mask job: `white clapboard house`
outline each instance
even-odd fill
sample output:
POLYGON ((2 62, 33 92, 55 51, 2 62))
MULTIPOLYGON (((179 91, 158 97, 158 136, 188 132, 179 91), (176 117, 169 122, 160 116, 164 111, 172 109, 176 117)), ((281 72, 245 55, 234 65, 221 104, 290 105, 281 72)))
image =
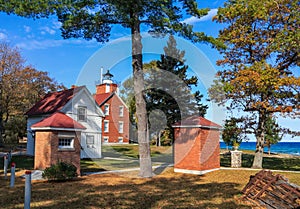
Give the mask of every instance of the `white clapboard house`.
MULTIPOLYGON (((35 137, 34 124, 42 124, 41 121, 48 119, 54 114, 59 112, 61 114, 55 114, 58 115, 65 117, 69 117, 86 128, 81 133, 80 146, 81 144, 80 158, 101 158, 101 135, 102 119, 104 115, 102 111, 96 103, 93 97, 87 88, 84 86, 76 87, 74 86, 70 89, 47 94, 30 109, 26 114, 28 116, 27 125, 27 154, 34 156, 35 152, 39 147, 35 146, 35 137)), ((56 129, 60 131, 69 131, 69 126, 67 126, 60 120, 57 119, 46 124, 51 124, 44 127, 38 127, 39 131, 45 128, 45 131, 49 129, 54 130, 56 129)))

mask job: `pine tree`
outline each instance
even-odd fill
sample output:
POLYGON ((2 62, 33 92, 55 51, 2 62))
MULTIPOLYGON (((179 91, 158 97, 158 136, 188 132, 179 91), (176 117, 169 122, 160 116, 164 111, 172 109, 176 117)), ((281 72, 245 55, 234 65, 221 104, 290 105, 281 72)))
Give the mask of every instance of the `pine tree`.
POLYGON ((265 135, 265 144, 264 146, 268 147, 268 152, 270 156, 271 151, 271 147, 273 144, 277 144, 281 140, 283 136, 282 131, 278 124, 276 122, 275 118, 271 116, 270 116, 266 122, 265 135))
POLYGON ((63 38, 83 38, 87 40, 95 39, 99 42, 104 42, 108 41, 110 36, 112 25, 119 25, 130 30, 131 35, 132 53, 132 62, 134 85, 136 108, 136 117, 138 129, 139 150, 140 162, 140 176, 145 177, 151 177, 153 174, 150 153, 150 147, 147 135, 147 119, 146 104, 144 98, 144 86, 143 61, 141 27, 144 23, 148 27, 148 31, 155 36, 162 36, 167 33, 172 34, 176 33, 194 42, 208 42, 221 47, 223 46, 217 40, 212 37, 207 36, 202 32, 195 32, 192 26, 182 21, 182 16, 193 16, 200 18, 208 13, 208 9, 198 9, 197 1, 191 0, 168 1, 162 0, 151 1, 147 0, 115 0, 61 1, 34 0, 28 1, 10 0, 12 1, 0 0, 0 10, 9 14, 13 13, 24 17, 35 18, 49 17, 51 15, 56 15, 62 24, 61 29, 63 38))
POLYGON ((222 139, 227 146, 229 146, 238 147, 242 142, 242 141, 247 139, 244 129, 239 126, 240 120, 236 118, 232 117, 229 119, 225 120, 224 128, 222 132, 222 139))
POLYGON ((148 70, 146 78, 146 93, 147 111, 148 113, 157 109, 163 111, 167 119, 167 125, 170 135, 170 139, 173 139, 172 125, 177 122, 191 115, 196 115, 204 116, 208 107, 208 106, 201 103, 202 96, 199 91, 192 93, 192 87, 197 86, 198 78, 195 76, 188 77, 187 73, 188 69, 188 65, 185 65, 185 51, 178 50, 176 41, 174 37, 170 36, 166 46, 164 48, 164 54, 161 55, 160 60, 154 61, 146 66, 152 68, 152 71, 148 70))

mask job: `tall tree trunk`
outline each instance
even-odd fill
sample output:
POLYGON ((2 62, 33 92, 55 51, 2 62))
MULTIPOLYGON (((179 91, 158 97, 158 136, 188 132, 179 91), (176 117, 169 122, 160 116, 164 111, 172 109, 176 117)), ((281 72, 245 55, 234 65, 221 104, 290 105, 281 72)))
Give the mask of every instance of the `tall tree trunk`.
MULTIPOLYGON (((3 122, 3 100, 2 96, 3 98, 2 81, 3 74, 1 72, 0 79, 0 147, 3 146, 4 143, 3 138, 4 129, 3 122)), ((2 66, 2 72, 4 68, 2 66)))
MULTIPOLYGON (((3 124, 3 114, 1 110, 0 111, 0 147, 3 146, 4 143, 3 138, 4 129, 3 124)), ((1 106, 0 104, 0 108, 3 108, 1 106)), ((1 104, 1 100, 0 102, 1 104)))
POLYGON ((140 177, 153 177, 152 169, 152 165, 150 153, 150 146, 149 139, 147 135, 147 118, 146 103, 144 97, 144 79, 142 57, 142 45, 140 31, 140 22, 137 14, 133 14, 134 22, 131 28, 132 42, 132 60, 134 83, 134 87, 136 103, 136 111, 138 134, 139 151, 140 171, 140 177))
POLYGON ((256 136, 256 149, 253 164, 252 163, 252 168, 258 169, 262 169, 263 158, 264 140, 265 125, 266 115, 264 111, 260 111, 262 112, 259 112, 259 118, 257 131, 256 136))

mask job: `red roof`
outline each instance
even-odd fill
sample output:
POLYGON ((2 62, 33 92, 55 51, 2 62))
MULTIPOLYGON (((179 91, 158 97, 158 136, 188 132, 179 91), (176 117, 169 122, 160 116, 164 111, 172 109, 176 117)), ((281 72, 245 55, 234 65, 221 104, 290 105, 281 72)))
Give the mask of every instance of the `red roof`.
POLYGON ((193 127, 193 126, 198 127, 196 126, 205 127, 209 128, 210 127, 217 128, 221 129, 223 127, 209 120, 202 117, 195 115, 197 116, 192 116, 185 119, 181 121, 174 124, 174 127, 188 126, 193 127))
POLYGON ((33 115, 50 114, 58 111, 62 109, 67 103, 69 101, 73 98, 75 94, 83 88, 83 86, 79 87, 77 87, 66 90, 61 91, 47 94, 30 109, 26 112, 26 115, 33 115))
POLYGON ((39 122, 38 122, 31 126, 33 128, 52 128, 69 129, 86 129, 84 126, 79 123, 63 113, 59 112, 57 112, 46 118, 39 122))
POLYGON ((96 94, 94 97, 95 100, 99 106, 100 106, 111 97, 114 93, 106 93, 102 94, 96 94))

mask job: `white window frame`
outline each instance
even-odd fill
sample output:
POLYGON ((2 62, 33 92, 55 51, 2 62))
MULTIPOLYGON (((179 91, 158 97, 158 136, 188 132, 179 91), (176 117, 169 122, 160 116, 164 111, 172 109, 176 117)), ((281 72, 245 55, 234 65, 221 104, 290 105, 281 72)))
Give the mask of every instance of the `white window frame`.
POLYGON ((124 116, 124 106, 120 105, 122 106, 119 106, 119 116, 122 117, 124 116))
POLYGON ((75 133, 67 132, 59 132, 58 135, 58 149, 63 149, 63 150, 67 149, 74 150, 74 143, 75 137, 75 133), (70 145, 60 145, 60 141, 63 140, 67 140, 71 142, 67 142, 65 143, 70 145))
POLYGON ((103 131, 106 133, 110 132, 109 131, 109 120, 104 120, 103 124, 104 123, 103 131), (107 127, 106 125, 107 123, 107 127))
POLYGON ((69 137, 59 137, 58 140, 59 140, 58 143, 58 148, 61 149, 74 149, 74 138, 72 137, 73 138, 69 137), (65 142, 62 144, 66 144, 65 145, 61 145, 62 143, 63 140, 65 142))
POLYGON ((109 137, 108 136, 104 136, 103 138, 103 142, 106 143, 110 142, 109 141, 109 137))
POLYGON ((123 137, 118 137, 118 143, 123 143, 123 137))
POLYGON ((124 133, 124 122, 123 121, 119 121, 119 124, 118 129, 119 133, 124 133))
POLYGON ((79 106, 78 109, 78 114, 77 112, 78 116, 78 121, 82 121, 86 122, 87 120, 87 107, 85 106, 79 106), (80 112, 83 111, 84 111, 84 113, 80 112), (81 118, 82 117, 84 118, 81 118))
POLYGON ((109 110, 110 105, 108 104, 104 104, 104 112, 105 116, 108 116, 110 111, 109 110))

